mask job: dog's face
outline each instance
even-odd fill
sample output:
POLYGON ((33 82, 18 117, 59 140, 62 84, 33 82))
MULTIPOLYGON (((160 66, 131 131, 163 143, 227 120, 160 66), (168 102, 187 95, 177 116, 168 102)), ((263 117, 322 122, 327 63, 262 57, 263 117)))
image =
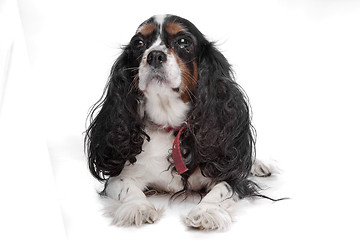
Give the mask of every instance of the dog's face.
POLYGON ((133 59, 138 68, 138 72, 135 78, 138 89, 146 95, 150 93, 161 92, 173 92, 170 94, 177 94, 185 102, 190 101, 190 95, 196 86, 198 77, 198 56, 199 42, 201 34, 191 23, 186 20, 179 17, 168 15, 163 16, 156 16, 149 19, 139 26, 130 43, 133 59))

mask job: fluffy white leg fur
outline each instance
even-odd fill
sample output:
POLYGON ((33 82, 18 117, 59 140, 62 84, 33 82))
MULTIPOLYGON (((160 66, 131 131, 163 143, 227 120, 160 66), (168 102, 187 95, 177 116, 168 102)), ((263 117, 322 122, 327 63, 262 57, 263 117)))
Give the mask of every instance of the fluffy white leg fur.
POLYGON ((105 208, 105 215, 111 217, 113 225, 122 226, 130 226, 134 225, 139 227, 143 224, 148 223, 153 223, 159 220, 164 210, 162 209, 157 209, 148 201, 140 200, 136 200, 125 202, 121 202, 117 200, 114 200, 110 198, 104 198, 103 200, 105 208))
POLYGON ((269 160, 265 161, 257 159, 256 159, 253 164, 251 171, 251 173, 253 176, 262 177, 266 177, 271 175, 272 174, 276 174, 280 173, 280 170, 277 165, 275 161, 276 160, 269 160))
POLYGON ((214 186, 212 190, 208 193, 198 205, 190 211, 188 215, 183 219, 184 223, 188 226, 202 230, 227 230, 230 226, 232 222, 232 216, 231 218, 232 209, 235 204, 235 200, 236 198, 227 183, 223 182, 214 186))
POLYGON ((113 179, 110 179, 106 189, 106 193, 107 197, 103 199, 105 208, 105 214, 113 219, 112 224, 122 226, 131 226, 133 225, 140 226, 145 223, 153 223, 158 220, 161 216, 163 209, 157 210, 152 203, 147 200, 145 195, 141 189, 135 185, 135 183, 130 180, 121 180, 117 178, 113 179))

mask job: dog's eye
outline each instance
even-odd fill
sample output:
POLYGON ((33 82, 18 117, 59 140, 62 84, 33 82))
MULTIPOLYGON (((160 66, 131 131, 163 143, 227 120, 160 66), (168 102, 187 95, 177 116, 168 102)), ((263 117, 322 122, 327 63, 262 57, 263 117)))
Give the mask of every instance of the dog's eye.
POLYGON ((137 40, 136 45, 138 47, 143 47, 145 45, 144 41, 140 40, 137 40))
POLYGON ((192 45, 192 41, 190 39, 186 38, 181 38, 177 40, 177 43, 179 47, 185 49, 183 48, 188 48, 192 45))
POLYGON ((144 47, 145 46, 145 42, 144 41, 140 39, 137 39, 133 41, 132 44, 134 48, 140 49, 144 47))

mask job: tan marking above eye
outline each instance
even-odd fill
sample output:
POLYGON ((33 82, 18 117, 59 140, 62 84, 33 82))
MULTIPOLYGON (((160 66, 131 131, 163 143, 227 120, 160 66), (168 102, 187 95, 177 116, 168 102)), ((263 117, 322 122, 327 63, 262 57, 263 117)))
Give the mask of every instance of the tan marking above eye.
POLYGON ((139 29, 138 33, 140 33, 145 36, 152 34, 155 30, 155 26, 151 24, 147 24, 143 26, 139 29))
POLYGON ((168 33, 168 34, 172 35, 176 35, 178 33, 185 30, 184 29, 181 25, 180 25, 176 23, 169 23, 168 25, 167 23, 166 30, 168 33))

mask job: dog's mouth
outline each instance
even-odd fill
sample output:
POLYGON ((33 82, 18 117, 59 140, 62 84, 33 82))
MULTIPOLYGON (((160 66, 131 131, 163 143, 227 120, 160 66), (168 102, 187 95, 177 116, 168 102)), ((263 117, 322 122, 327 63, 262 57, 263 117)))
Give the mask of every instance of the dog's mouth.
POLYGON ((178 93, 180 90, 181 81, 180 80, 180 85, 175 81, 171 78, 174 78, 171 73, 167 73, 164 69, 149 69, 145 70, 146 74, 143 75, 139 80, 139 89, 144 92, 153 91, 150 89, 162 89, 166 91, 165 89, 170 89, 174 92, 178 93))
MULTIPOLYGON (((157 83, 155 84, 164 85, 168 85, 170 84, 167 80, 166 76, 163 74, 155 73, 153 77, 152 77, 150 81, 154 81, 157 83)), ((180 91, 180 87, 170 87, 174 92, 178 92, 180 91)))
POLYGON ((167 80, 165 75, 164 73, 160 73, 156 71, 152 74, 150 75, 153 75, 149 77, 149 81, 154 81, 159 84, 166 84, 167 80))

